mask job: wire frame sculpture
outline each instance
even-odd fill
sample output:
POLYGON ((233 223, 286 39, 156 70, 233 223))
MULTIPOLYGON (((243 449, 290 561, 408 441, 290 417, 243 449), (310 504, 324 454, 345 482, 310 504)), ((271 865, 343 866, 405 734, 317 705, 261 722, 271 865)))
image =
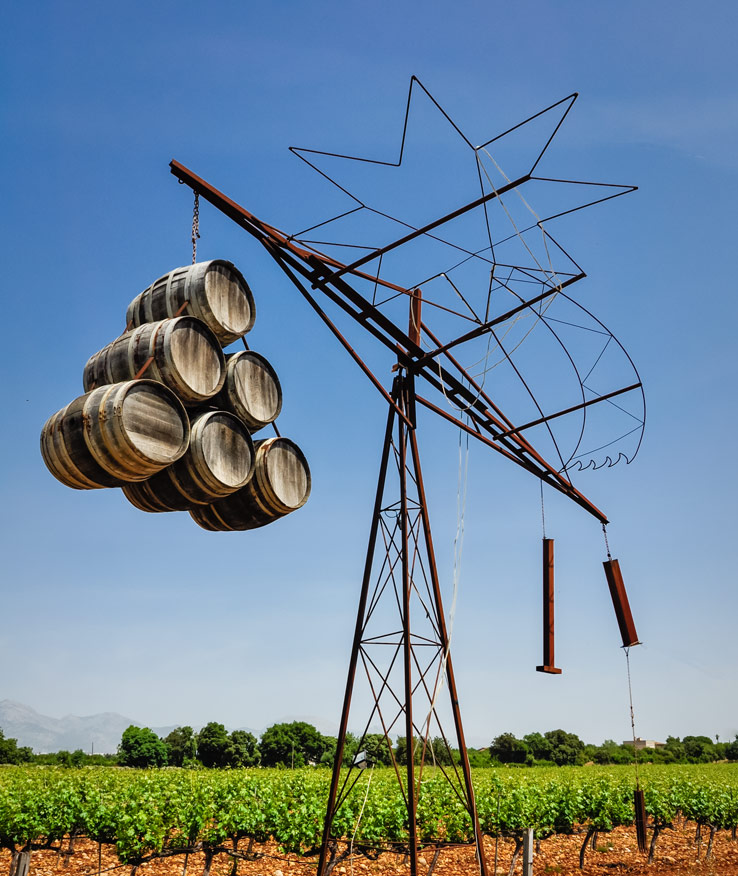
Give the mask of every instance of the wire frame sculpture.
POLYGON ((335 864, 338 845, 333 826, 338 811, 361 779, 364 762, 341 769, 357 677, 368 688, 372 705, 357 747, 360 751, 373 725, 380 725, 387 740, 399 730, 404 741, 403 763, 391 756, 407 809, 407 851, 412 876, 418 873, 417 809, 423 772, 429 760, 440 767, 468 815, 466 839, 475 846, 478 871, 487 873, 461 719, 418 448, 416 410, 420 404, 560 492, 605 525, 608 518, 572 483, 571 472, 632 461, 640 445, 646 415, 642 384, 627 352, 604 324, 572 298, 568 290, 586 274, 547 228, 554 220, 633 191, 635 187, 548 177, 537 171, 578 95, 569 96, 476 147, 416 77, 411 78, 397 160, 385 161, 294 147, 290 150, 334 186, 350 207, 291 235, 258 218, 175 160, 171 173, 259 241, 388 404, 388 415, 317 875, 325 876, 335 864), (466 161, 464 173, 441 175, 408 200, 401 186, 382 187, 376 180, 405 166, 415 100, 421 97, 452 137, 466 161), (322 307, 327 298, 389 352, 394 377, 388 389, 322 307), (521 191, 574 192, 575 200, 540 217, 521 191), (543 147, 522 149, 520 135, 531 130, 542 138, 543 147), (439 216, 430 202, 440 188, 449 208, 439 216), (451 725, 461 761, 455 765, 446 728, 451 725), (399 214, 373 202, 383 198, 397 202, 399 214), (444 712, 440 705, 444 686, 450 702, 444 712))

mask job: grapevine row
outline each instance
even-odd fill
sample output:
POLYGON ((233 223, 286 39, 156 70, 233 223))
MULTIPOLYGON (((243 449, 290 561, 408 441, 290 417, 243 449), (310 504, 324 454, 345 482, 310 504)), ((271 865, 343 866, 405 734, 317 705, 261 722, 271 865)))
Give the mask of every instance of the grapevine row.
MULTIPOLYGON (((114 845, 120 862, 134 867, 157 856, 204 851, 208 872, 213 855, 237 848, 241 839, 260 844, 274 839, 285 853, 313 854, 320 843, 329 777, 324 771, 308 770, 289 771, 237 770, 216 773, 174 769, 139 771, 104 768, 65 769, 37 767, 8 767, 0 769, 0 845, 12 852, 11 876, 24 876, 28 857, 34 849, 60 844, 66 837, 85 836, 98 843, 114 845)), ((588 836, 633 823, 633 773, 625 767, 518 771, 512 770, 475 770, 474 781, 480 824, 485 836, 519 838, 531 827, 539 838, 585 830, 588 836)), ((641 771, 653 841, 680 816, 710 830, 711 842, 717 830, 735 830, 738 823, 738 765, 710 765, 691 767, 655 767, 641 771)), ((404 850, 407 842, 407 813, 393 771, 375 770, 364 773, 364 787, 350 797, 339 810, 333 826, 336 839, 353 837, 354 851, 375 855, 383 850, 404 850)), ((471 822, 453 787, 443 777, 425 772, 422 782, 417 815, 419 839, 427 845, 472 842, 471 822)))

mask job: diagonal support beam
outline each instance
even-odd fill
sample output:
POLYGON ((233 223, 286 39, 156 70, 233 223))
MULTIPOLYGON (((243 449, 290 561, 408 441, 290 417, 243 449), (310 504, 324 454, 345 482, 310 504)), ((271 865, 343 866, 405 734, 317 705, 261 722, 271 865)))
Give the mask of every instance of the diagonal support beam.
MULTIPOLYGON (((416 363, 425 356, 424 350, 380 310, 353 288, 342 275, 348 273, 359 274, 356 263, 346 266, 323 254, 301 248, 285 234, 257 217, 176 161, 171 161, 170 168, 172 173, 259 241, 287 274, 303 295, 309 296, 305 287, 306 282, 316 287, 367 330, 396 356, 400 366, 424 378, 437 390, 460 404, 472 417, 479 432, 485 432, 490 440, 484 443, 500 442, 507 456, 566 495, 603 523, 607 518, 582 494, 576 490, 564 474, 541 457, 525 438, 512 431, 513 425, 486 396, 469 388, 476 386, 472 376, 454 362, 461 371, 460 380, 434 360, 416 368, 416 363)), ((413 234, 417 235, 457 216, 526 181, 529 177, 522 177, 503 188, 459 209, 413 234)), ((379 382, 355 353, 354 358, 378 389, 379 382)), ((412 410, 407 410, 401 419, 402 423, 413 422, 412 410)), ((309 303, 321 315, 322 310, 310 295, 309 303)), ((394 243, 399 246, 413 236, 408 236, 394 243)), ((412 297, 414 290, 400 290, 412 297)), ((326 324, 336 333, 325 316, 326 324)), ((345 339, 338 339, 348 349, 345 339)))
POLYGON ((639 382, 629 386, 613 391, 560 411, 540 418, 509 430, 498 437, 502 438, 519 433, 522 431, 544 423, 554 419, 612 398, 637 389, 641 388, 642 384, 639 382))

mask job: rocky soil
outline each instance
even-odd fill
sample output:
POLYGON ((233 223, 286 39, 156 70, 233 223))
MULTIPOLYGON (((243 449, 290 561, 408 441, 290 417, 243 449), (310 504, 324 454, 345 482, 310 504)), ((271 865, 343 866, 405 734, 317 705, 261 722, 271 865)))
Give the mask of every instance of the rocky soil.
MULTIPOLYGON (((706 834, 700 843, 695 843, 695 825, 687 822, 661 834, 656 845, 654 864, 648 864, 646 857, 638 853, 634 828, 620 828, 597 837, 596 849, 588 848, 583 870, 579 870, 579 855, 584 835, 556 836, 542 841, 532 864, 535 876, 547 876, 551 874, 597 876, 625 874, 631 876, 738 876, 738 841, 732 840, 729 832, 716 833, 709 859, 707 855, 708 838, 706 834)), ((236 874, 233 869, 233 859, 220 853, 213 861, 210 876, 311 876, 315 871, 317 859, 282 855, 273 843, 253 849, 260 857, 253 861, 239 860, 236 874)), ((99 868, 97 844, 77 838, 71 857, 53 850, 33 851, 28 876, 97 876, 99 868)), ((359 854, 336 864, 332 876, 409 876, 409 867, 402 856, 386 853, 374 862, 359 854)), ((473 851, 467 847, 441 850, 433 869, 434 876, 470 876, 477 872, 473 851)), ((508 874, 515 845, 511 840, 500 840, 496 850, 494 840, 484 839, 488 876, 494 876, 497 854, 497 876, 508 874)), ((156 860, 141 865, 134 876, 184 876, 184 855, 156 860)), ((131 867, 119 865, 114 847, 103 846, 100 861, 101 869, 111 876, 131 876, 131 867)), ((204 854, 198 853, 188 856, 185 876, 203 876, 204 854)), ((434 858, 434 849, 426 849, 420 856, 420 876, 426 876, 434 858)), ((4 850, 0 855, 0 876, 10 870, 10 853, 4 850)), ((522 866, 518 859, 514 872, 520 875, 522 866)), ((245 851, 245 843, 238 850, 245 851)))

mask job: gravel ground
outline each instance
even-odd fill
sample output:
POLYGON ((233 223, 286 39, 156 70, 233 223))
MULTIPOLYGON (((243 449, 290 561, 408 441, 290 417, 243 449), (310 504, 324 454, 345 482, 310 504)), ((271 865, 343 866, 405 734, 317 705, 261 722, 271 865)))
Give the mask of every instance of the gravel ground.
MULTIPOLYGON (((638 854, 634 828, 620 828, 598 837, 596 849, 588 849, 583 871, 579 871, 579 853, 584 835, 556 836, 541 842, 539 851, 534 858, 533 871, 536 876, 551 874, 589 874, 595 876, 610 874, 628 874, 632 876, 699 876, 738 876, 738 842, 731 840, 729 831, 716 833, 710 860, 706 859, 707 836, 699 847, 695 843, 695 825, 688 823, 662 833, 658 838, 654 863, 649 865, 645 856, 638 854)), ((73 856, 58 855, 56 851, 33 851, 28 876, 98 876, 98 846, 92 842, 77 838, 73 856)), ((281 855, 274 843, 254 848, 259 857, 253 861, 238 860, 237 876, 298 876, 315 873, 317 859, 281 855)), ((398 876, 409 873, 409 867, 401 856, 387 853, 374 862, 361 855, 337 863, 332 876, 398 876)), ((436 862, 433 876, 472 876, 476 871, 473 850, 469 848, 442 849, 436 862)), ((135 876, 183 876, 184 856, 154 860, 139 867, 135 876)), ((130 867, 119 865, 114 847, 102 846, 102 869, 112 876, 131 876, 130 867)), ((501 839, 497 849, 497 875, 508 874, 515 842, 501 839)), ((232 859, 222 853, 214 859, 210 876, 234 876, 232 859)), ((186 876, 203 876, 204 856, 198 852, 188 857, 186 876)), ((495 840, 485 839, 485 850, 489 876, 494 876, 495 840)), ((420 876, 425 876, 433 860, 434 849, 425 849, 420 856, 420 876)), ((4 850, 0 855, 0 876, 9 872, 10 854, 4 850)), ((521 873, 521 863, 519 859, 514 872, 521 873)), ((239 848, 245 851, 246 842, 239 848)))

